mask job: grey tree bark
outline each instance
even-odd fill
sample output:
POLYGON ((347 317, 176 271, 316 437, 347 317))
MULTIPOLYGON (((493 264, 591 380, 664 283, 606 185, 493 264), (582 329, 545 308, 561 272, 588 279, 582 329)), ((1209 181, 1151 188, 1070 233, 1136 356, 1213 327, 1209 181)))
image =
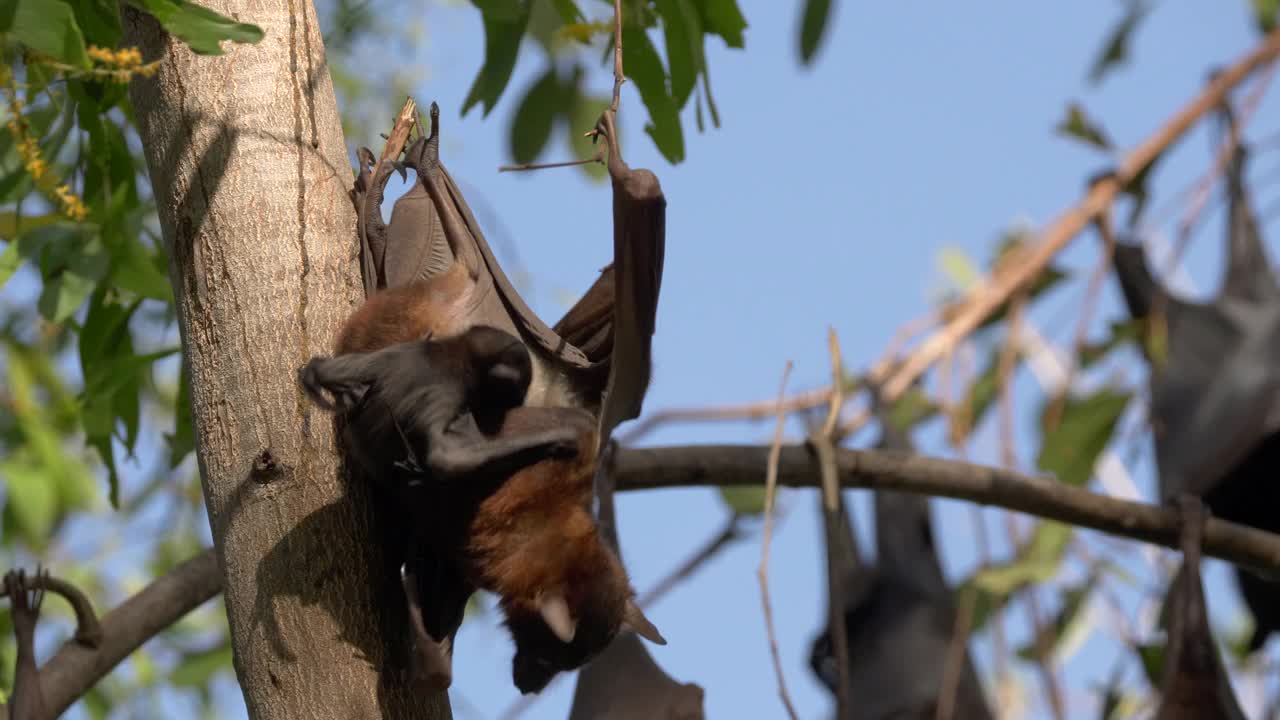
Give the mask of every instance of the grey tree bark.
POLYGON ((296 369, 314 354, 327 353, 340 323, 362 296, 355 250, 355 214, 347 195, 352 178, 314 6, 310 0, 200 0, 214 11, 263 27, 265 38, 256 45, 227 44, 223 56, 199 56, 168 36, 153 19, 124 7, 128 44, 138 44, 147 60, 164 60, 154 78, 134 80, 130 88, 167 248, 192 396, 197 455, 219 568, 223 575, 235 666, 251 718, 449 718, 448 697, 417 695, 393 668, 395 651, 382 640, 396 634, 391 609, 402 600, 382 591, 385 559, 373 541, 369 499, 361 485, 349 483, 336 455, 332 419, 306 402, 296 386, 296 369))

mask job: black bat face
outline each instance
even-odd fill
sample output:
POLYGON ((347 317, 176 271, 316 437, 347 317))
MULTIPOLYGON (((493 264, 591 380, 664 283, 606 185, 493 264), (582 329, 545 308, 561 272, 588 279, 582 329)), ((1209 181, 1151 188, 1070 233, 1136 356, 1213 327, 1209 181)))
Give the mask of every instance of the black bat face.
POLYGON ((528 349, 521 341, 506 332, 487 326, 474 326, 462 335, 462 340, 470 355, 472 365, 476 373, 471 391, 474 398, 471 403, 472 409, 506 410, 523 404, 532 378, 532 363, 528 349))
POLYGON ((557 673, 579 668, 605 649, 617 634, 621 626, 622 613, 615 614, 596 612, 587 612, 577 619, 576 633, 570 643, 561 642, 538 613, 522 613, 509 616, 507 624, 516 646, 516 652, 513 661, 513 682, 523 694, 540 692, 557 673))

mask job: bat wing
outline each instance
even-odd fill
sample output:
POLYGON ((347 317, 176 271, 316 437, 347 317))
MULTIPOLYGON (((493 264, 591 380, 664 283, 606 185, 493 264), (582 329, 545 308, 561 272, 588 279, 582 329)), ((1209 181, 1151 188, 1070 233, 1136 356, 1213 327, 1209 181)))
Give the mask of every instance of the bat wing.
POLYGON ((387 287, 393 288, 428 279, 446 271, 454 261, 454 255, 446 239, 441 219, 431 198, 419 179, 411 189, 394 203, 387 239, 384 270, 387 287))
MULTIPOLYGON (((1243 187, 1244 150, 1239 148, 1228 170, 1229 201, 1226 273, 1220 295, 1211 303, 1192 303, 1173 296, 1153 278, 1141 246, 1127 243, 1116 246, 1115 270, 1131 316, 1145 319, 1163 310, 1167 355, 1154 361, 1151 386, 1161 497, 1169 501, 1184 492, 1205 496, 1277 427, 1277 394, 1280 390, 1280 295, 1243 187)), ((1152 325, 1159 328, 1159 316, 1152 325)))
POLYGON ((658 180, 650 170, 631 170, 623 161, 617 141, 612 112, 606 110, 596 128, 609 143, 608 169, 611 179, 613 195, 614 247, 613 280, 614 291, 613 336, 609 373, 599 418, 598 443, 607 443, 614 427, 622 422, 639 416, 651 377, 652 358, 651 351, 664 262, 666 201, 658 180))
POLYGON ((1229 209, 1228 214, 1228 251, 1227 266, 1222 292, 1223 297, 1259 302, 1280 302, 1280 292, 1261 238, 1259 228, 1244 187, 1244 174, 1248 150, 1242 145, 1238 145, 1226 173, 1229 209))
POLYGON ((1214 305, 1171 303, 1168 310, 1168 355, 1166 367, 1153 370, 1151 382, 1153 418, 1156 422, 1156 449, 1162 497, 1168 501, 1183 491, 1203 497, 1222 481, 1224 476, 1275 429, 1267 427, 1280 387, 1280 302, 1265 306, 1220 301, 1214 305))
POLYGON ((615 291, 614 267, 612 263, 602 270, 600 275, 584 295, 578 300, 552 329, 567 342, 580 349, 592 364, 608 363, 613 348, 613 315, 615 291))
POLYGON ((526 303, 512 284, 499 264, 463 196, 444 166, 440 165, 439 172, 446 195, 459 212, 474 243, 473 251, 477 253, 489 275, 520 335, 551 355, 556 361, 571 368, 589 368, 591 364, 581 350, 568 343, 547 325, 526 303))
POLYGON ((582 668, 578 675, 569 720, 595 720, 602 717, 611 720, 702 720, 705 716, 703 708, 704 689, 693 683, 682 683, 667 675, 648 653, 639 637, 631 632, 619 636, 598 656, 582 668))

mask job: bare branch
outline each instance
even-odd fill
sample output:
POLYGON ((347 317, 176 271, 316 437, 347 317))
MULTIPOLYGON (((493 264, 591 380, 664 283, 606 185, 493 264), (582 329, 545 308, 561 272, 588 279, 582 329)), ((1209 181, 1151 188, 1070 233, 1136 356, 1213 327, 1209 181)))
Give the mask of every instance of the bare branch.
MULTIPOLYGON (((102 617, 101 642, 95 650, 70 640, 40 669, 39 676, 45 699, 54 716, 59 716, 117 665, 147 641, 220 592, 222 588, 222 578, 214 551, 209 549, 178 566, 102 617)), ((4 707, 0 718, 8 719, 8 708, 4 707)))
MULTIPOLYGON (((757 573, 761 596, 762 608, 772 660, 777 680, 780 697, 790 718, 798 720, 798 715, 787 692, 773 620, 768 588, 768 573, 769 551, 772 535, 772 524, 774 497, 783 430, 785 425, 786 414, 779 409, 774 437, 766 459, 764 523, 761 558, 757 573)), ((779 391, 779 407, 785 395, 786 384, 793 365, 789 360, 785 367, 779 391)), ((621 473, 615 477, 621 480, 621 473)))
MULTIPOLYGON (((841 535, 845 527, 841 520, 844 511, 836 472, 834 440, 840 411, 844 400, 843 365, 837 336, 834 328, 829 328, 828 340, 833 382, 828 415, 820 431, 811 435, 808 441, 817 456, 821 481, 823 518, 827 564, 827 582, 830 635, 837 664, 838 679, 836 685, 836 718, 847 718, 850 712, 849 647, 845 618, 845 603, 842 582, 845 571, 837 550, 842 542, 847 542, 841 535)), ((777 455, 771 456, 772 467, 775 474, 777 455)))
MULTIPOLYGON (((836 449, 836 463, 842 487, 897 491, 945 497, 991 505, 1176 549, 1179 532, 1179 516, 1172 507, 1123 500, 1060 483, 1050 478, 1030 476, 1002 469, 893 451, 836 449)), ((618 491, 709 486, 758 486, 762 482, 760 467, 768 462, 769 448, 749 445, 705 445, 620 449, 617 459, 618 491)), ((1204 553, 1270 576, 1280 575, 1280 535, 1210 517, 1206 526, 1204 553)), ((811 452, 804 444, 780 447, 777 484, 793 487, 816 487, 811 452)))
POLYGON ((1117 194, 1170 145, 1184 134, 1207 112, 1221 103, 1228 92, 1238 85, 1260 66, 1274 59, 1280 52, 1280 29, 1267 34, 1264 42, 1211 81, 1202 93, 1176 114, 1162 127, 1125 157, 1113 176, 1093 184, 1083 200, 1058 218, 1042 235, 1042 241, 1036 246, 1021 252, 987 283, 972 289, 953 318, 915 350, 887 382, 883 390, 886 402, 896 400, 913 382, 1014 294, 1034 280, 1058 252, 1098 214, 1111 205, 1117 194))

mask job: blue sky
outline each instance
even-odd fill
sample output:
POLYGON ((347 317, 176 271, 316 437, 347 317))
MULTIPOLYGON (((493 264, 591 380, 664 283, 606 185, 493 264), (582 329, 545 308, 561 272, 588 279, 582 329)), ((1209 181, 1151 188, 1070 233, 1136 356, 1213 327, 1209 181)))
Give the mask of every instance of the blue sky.
MULTIPOLYGON (((641 132, 646 112, 632 85, 624 86, 621 115, 625 159, 658 173, 668 200, 666 261, 655 346, 655 375, 646 411, 772 398, 786 362, 793 359, 792 391, 820 386, 829 380, 826 329, 837 329, 848 367, 864 367, 878 357, 900 325, 925 313, 943 280, 937 258, 948 247, 984 262, 1001 231, 1020 220, 1041 228, 1078 199, 1087 177, 1109 163, 1103 155, 1052 134, 1070 99, 1080 100, 1122 149, 1134 146, 1201 88, 1209 70, 1233 61, 1256 41, 1246 2, 1163 3, 1142 26, 1129 50, 1134 60, 1093 88, 1085 79, 1104 37, 1123 11, 1121 3, 838 3, 828 41, 812 69, 800 68, 795 47, 797 9, 794 3, 742 2, 750 26, 744 51, 729 51, 714 39, 706 47, 723 127, 697 134, 691 107, 686 114, 686 162, 670 167, 641 132)), ((457 115, 484 53, 479 14, 465 3, 427 4, 415 20, 425 27, 424 43, 404 59, 427 68, 413 92, 420 103, 440 102, 443 124, 442 155, 510 273, 527 278, 526 300, 552 321, 611 258, 611 212, 608 184, 590 184, 574 169, 502 174, 512 108, 545 63, 540 50, 528 42, 508 91, 490 117, 457 115)), ((649 649, 669 674, 704 686, 709 718, 783 717, 766 643, 755 573, 761 552, 758 535, 725 551, 647 612, 671 643, 649 649)), ((784 491, 771 561, 772 603, 789 689, 801 718, 827 717, 832 702, 807 669, 808 645, 824 621, 824 577, 816 494, 784 491)), ((635 585, 642 594, 718 530, 727 514, 712 489, 622 494, 619 504, 623 551, 635 585)), ((461 719, 496 717, 518 697, 510 679, 511 646, 494 612, 464 625, 455 658, 454 714, 461 719)), ((1091 716, 1090 683, 1104 680, 1115 665, 1116 645, 1092 638, 1063 670, 1072 717, 1091 716)), ((948 574, 955 579, 973 569, 976 553, 968 505, 938 501, 934 516, 948 574)), ((1214 137, 1200 127, 1160 167, 1153 206, 1159 208, 1207 167, 1214 137)), ((665 426, 642 443, 767 442, 773 422, 665 426)), ((1219 282, 1221 212, 1212 212, 1184 264, 1196 293, 1212 292, 1219 282)), ((1056 294, 1032 317, 1052 340, 1070 340, 1084 283, 1081 279, 1056 294)), ((1029 372, 1017 375, 1019 461, 1026 470, 1034 460, 1038 393, 1029 372)), ((1205 569, 1215 624, 1237 623, 1238 606, 1221 563, 1205 569)), ((522 717, 564 718, 570 703, 574 678, 566 677, 545 693, 522 717)), ((1097 240, 1084 234, 1061 260, 1084 278, 1096 259, 1097 240)), ((1280 106, 1268 97, 1252 123, 1255 138, 1276 130, 1280 106)), ((228 680, 217 684, 228 717, 244 716, 237 686, 228 680)), ((995 463, 994 433, 979 431, 971 458, 995 463)), ((1031 666, 1019 669, 1036 704, 1025 717, 1046 717, 1031 666)), ((864 539, 870 532, 865 493, 849 492, 864 539)), ((938 427, 918 436, 922 452, 946 454, 938 427)), ((1095 326, 1117 313, 1117 294, 1109 282, 1095 326)), ((1144 491, 1151 486, 1146 446, 1131 469, 1144 491)), ((1250 177, 1275 179, 1275 157, 1256 159, 1250 177)), ((571 157, 558 130, 546 160, 571 157)), ((979 641, 975 652, 989 680, 990 642, 979 641)), ((1276 192, 1261 183, 1254 207, 1268 208, 1276 192)), ((589 80, 600 95, 611 85, 602 67, 589 80)), ((1016 611, 1009 632, 1025 640, 1025 619, 1016 611)), ((582 4, 602 19, 608 9, 596 2, 582 4)), ((988 510, 992 534, 1004 525, 988 510)), ((386 101, 388 123, 400 100, 386 101)), ((348 138, 372 146, 377 138, 348 138)))
MULTIPOLYGON (((639 131, 644 108, 630 84, 623 91, 624 154, 630 164, 657 171, 668 199, 667 254, 655 350, 656 373, 646 410, 772 398, 785 362, 794 359, 793 391, 827 382, 826 327, 835 326, 849 367, 874 362, 901 324, 926 312, 941 280, 936 257, 947 246, 984 261, 1000 231, 1019 219, 1040 228, 1078 199, 1087 177, 1108 164, 1105 156, 1052 134, 1068 100, 1079 99, 1122 149, 1134 146, 1200 89, 1210 69, 1230 62, 1256 41, 1245 3, 1162 3, 1136 34, 1128 64, 1095 88, 1085 78, 1106 34, 1122 12, 1121 3, 839 3, 830 37, 812 70, 797 63, 793 3, 742 3, 749 22, 745 51, 729 51, 713 40, 707 50, 723 127, 698 135, 687 111, 687 161, 672 168, 639 131)), ((534 281, 527 297, 544 318, 559 317, 562 291, 580 292, 609 257, 609 190, 565 171, 502 175, 510 113, 524 88, 543 67, 540 49, 526 46, 509 91, 489 119, 456 116, 482 55, 478 14, 468 9, 435 9, 425 14, 427 78, 417 86, 418 101, 437 100, 445 117, 443 157, 479 212, 497 217, 517 254, 534 281)), ((704 686, 709 717, 781 717, 754 577, 760 550, 758 537, 729 549, 649 611, 671 644, 650 650, 670 675, 704 686)), ((804 662, 825 608, 815 495, 788 491, 771 556, 772 599, 789 689, 802 718, 825 717, 831 702, 804 662)), ((624 552, 636 586, 643 592, 721 527, 723 511, 713 490, 628 494, 619 499, 624 552)), ((459 641, 455 687, 458 717, 495 717, 517 697, 509 679, 510 644, 493 616, 466 625, 459 641)), ((1089 716, 1089 683, 1104 680, 1114 665, 1115 645, 1091 640, 1064 668, 1071 717, 1089 716)), ((946 567, 954 579, 971 569, 976 557, 967 505, 940 501, 934 511, 946 567)), ((1165 162, 1157 179, 1156 209, 1207 167, 1214 136, 1199 128, 1165 162)), ((772 423, 665 426, 644 443, 765 442, 772 423)), ((1220 211, 1185 258, 1198 293, 1215 290, 1220 265, 1220 211)), ((1052 340, 1070 340, 1083 280, 1059 292, 1034 316, 1052 340)), ((1035 383, 1025 371, 1018 376, 1020 462, 1025 469, 1035 460, 1035 383)), ((1215 623, 1235 623, 1238 606, 1218 562, 1206 571, 1215 623)), ((564 718, 574 683, 556 684, 523 717, 564 718)), ((1084 234, 1062 258, 1067 267, 1087 273, 1096 259, 1097 240, 1084 234)), ((1277 103, 1268 99, 1251 125, 1261 135, 1276 129, 1277 103)), ((988 463, 997 459, 990 431, 976 440, 972 457, 988 463)), ((945 453, 936 427, 919 435, 923 452, 945 453)), ((1108 283, 1097 325, 1117 312, 1117 293, 1108 283)), ((849 493, 865 536, 869 531, 864 493, 849 493)), ((1150 488, 1148 451, 1133 468, 1142 489, 1150 488)), ((1275 159, 1258 159, 1250 175, 1260 179, 1275 159)), ((1025 638, 1022 613, 1014 613, 1010 633, 1025 638)), ((603 94, 610 79, 601 71, 591 80, 603 94)), ((979 642, 978 654, 988 670, 989 644, 979 642)), ((570 157, 562 143, 546 159, 570 157)), ((1037 692, 1030 666, 1019 672, 1037 692)), ((1039 704, 1027 716, 1048 717, 1039 704)), ((1267 207, 1265 187, 1255 203, 1267 207)))

